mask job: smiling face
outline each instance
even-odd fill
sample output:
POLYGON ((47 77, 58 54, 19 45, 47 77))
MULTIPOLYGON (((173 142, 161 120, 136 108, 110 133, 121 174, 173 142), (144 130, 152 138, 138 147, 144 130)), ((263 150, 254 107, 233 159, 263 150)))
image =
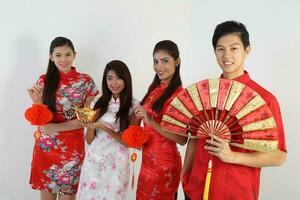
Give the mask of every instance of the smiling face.
POLYGON ((107 86, 111 92, 114 98, 116 99, 120 97, 120 93, 122 92, 125 87, 125 82, 114 72, 116 71, 111 70, 109 71, 108 72, 106 78, 107 86))
POLYGON ((60 72, 66 73, 70 71, 74 60, 76 56, 76 54, 69 46, 65 45, 63 46, 55 47, 53 51, 49 56, 50 56, 51 62, 52 60, 60 72))
POLYGON ((164 81, 169 82, 172 78, 175 72, 176 66, 178 66, 180 61, 179 60, 179 59, 174 60, 174 59, 168 52, 163 50, 159 50, 153 54, 153 66, 154 70, 158 76, 161 81, 166 82, 164 81))
POLYGON ((249 46, 245 48, 238 34, 229 34, 221 37, 217 42, 215 50, 215 54, 219 65, 222 68, 223 72, 223 76, 228 79, 233 79, 238 77, 244 74, 244 62, 247 56, 250 52, 250 46, 249 46))

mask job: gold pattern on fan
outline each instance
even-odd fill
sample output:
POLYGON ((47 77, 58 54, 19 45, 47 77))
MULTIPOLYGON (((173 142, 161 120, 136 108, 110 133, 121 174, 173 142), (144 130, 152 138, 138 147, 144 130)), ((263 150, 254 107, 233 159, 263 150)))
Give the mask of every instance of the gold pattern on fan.
POLYGON ((176 97, 172 100, 171 105, 187 117, 191 119, 193 116, 183 104, 179 99, 180 98, 176 97))
POLYGON ((192 84, 194 85, 189 85, 191 86, 187 87, 187 90, 189 94, 190 95, 192 100, 198 111, 202 111, 203 109, 203 107, 201 101, 199 97, 199 94, 197 89, 197 85, 196 84, 192 84))
POLYGON ((192 138, 198 138, 203 139, 209 137, 210 134, 214 134, 229 141, 230 145, 245 149, 263 152, 269 152, 277 149, 278 139, 275 120, 269 108, 266 103, 258 93, 247 86, 237 81, 224 79, 207 79, 193 84, 189 86, 172 100, 169 107, 177 110, 182 114, 173 113, 173 109, 168 109, 164 115, 162 121, 162 127, 175 134, 182 135, 192 138), (194 110, 193 104, 198 111, 194 110), (181 114, 187 117, 188 119, 184 118, 181 114), (202 86, 206 89, 201 90, 202 86))
POLYGON ((215 107, 217 107, 217 103, 219 88, 219 81, 221 80, 217 79, 209 79, 209 87, 210 99, 210 103, 211 107, 217 108, 215 107))
POLYGON ((239 96, 243 90, 245 86, 245 85, 242 84, 236 81, 233 81, 230 91, 228 95, 228 96, 225 107, 226 110, 229 111, 236 100, 239 96))
POLYGON ((237 119, 241 119, 243 117, 247 115, 251 112, 257 109, 263 105, 265 104, 265 102, 262 98, 261 96, 257 95, 249 102, 248 103, 248 104, 242 108, 243 109, 239 111, 236 115, 237 119))
POLYGON ((246 132, 260 130, 264 130, 276 128, 276 124, 274 118, 275 117, 272 117, 259 121, 248 124, 242 127, 243 131, 246 132))
POLYGON ((92 109, 88 107, 78 108, 80 107, 75 107, 75 112, 78 120, 83 121, 90 123, 93 123, 96 119, 98 115, 100 110, 99 109, 95 110, 92 109))
POLYGON ((179 121, 168 115, 163 115, 163 116, 162 120, 178 126, 184 128, 188 127, 183 123, 179 121))
POLYGON ((270 152, 275 151, 277 150, 278 142, 277 140, 265 140, 249 139, 245 139, 243 144, 237 143, 230 143, 230 145, 238 147, 245 149, 257 151, 262 152, 270 152))

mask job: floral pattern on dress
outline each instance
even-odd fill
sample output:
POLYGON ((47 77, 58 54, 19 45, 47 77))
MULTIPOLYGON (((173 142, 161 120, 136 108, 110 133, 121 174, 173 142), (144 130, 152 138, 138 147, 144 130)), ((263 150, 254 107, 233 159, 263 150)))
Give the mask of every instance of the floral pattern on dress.
MULTIPOLYGON (((118 142, 108 134, 101 130, 97 130, 97 134, 89 147, 88 147, 82 169, 77 196, 76 200, 89 200, 93 199, 98 200, 125 200, 127 193, 129 182, 130 167, 129 158, 129 149, 118 142)), ((119 100, 114 101, 113 97, 109 103, 107 111, 99 120, 107 126, 111 128, 116 132, 119 132, 119 120, 115 122, 115 116, 119 108, 120 104, 119 100)), ((132 108, 139 102, 133 100, 132 108)), ((132 109, 130 111, 132 114, 132 109)), ((95 100, 92 105, 95 103, 95 100)))
MULTIPOLYGON (((136 197, 137 200, 156 200, 160 199, 167 200, 173 200, 178 188, 180 180, 181 162, 181 158, 177 148, 176 143, 164 137, 148 124, 144 121, 144 128, 149 134, 149 140, 142 146, 142 162, 137 186, 136 197)), ((152 117, 153 120, 160 124, 165 110, 175 96, 182 88, 180 87, 167 99, 163 106, 162 110, 158 113, 153 111, 152 108, 153 103, 161 96, 168 86, 166 83, 162 83, 150 92, 143 105, 148 115, 152 117)))
POLYGON ((79 176, 81 167, 82 166, 77 164, 81 161, 80 160, 79 156, 73 158, 69 161, 68 162, 64 161, 61 167, 55 164, 53 164, 48 170, 44 170, 43 173, 50 179, 50 183, 49 181, 45 182, 45 183, 50 190, 54 193, 70 194, 74 194, 74 192, 76 192, 73 187, 69 186, 78 184, 79 180, 79 176))
POLYGON ((52 148, 53 149, 58 149, 59 147, 62 143, 62 142, 57 139, 59 138, 54 137, 44 134, 42 134, 38 142, 39 143, 39 147, 44 151, 46 152, 50 152, 52 148))
MULTIPOLYGON (((35 141, 31 166, 31 170, 30 183, 33 189, 44 190, 56 194, 66 194, 70 195, 76 193, 78 186, 80 172, 85 153, 84 146, 84 137, 83 128, 67 131, 63 131, 51 136, 45 134, 35 141)), ((96 96, 98 91, 94 82, 91 77, 85 74, 78 73, 72 66, 72 70, 66 74, 60 72, 60 79, 56 93, 56 111, 53 116, 52 123, 61 123, 75 119, 75 106, 83 106, 86 98, 90 96, 96 96)), ((45 75, 42 75, 37 82, 39 85, 44 86, 45 79, 45 75)))

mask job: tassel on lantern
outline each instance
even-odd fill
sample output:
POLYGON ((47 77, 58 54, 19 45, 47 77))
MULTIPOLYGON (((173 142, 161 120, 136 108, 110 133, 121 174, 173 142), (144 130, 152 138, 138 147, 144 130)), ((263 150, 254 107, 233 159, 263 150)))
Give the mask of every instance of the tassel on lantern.
POLYGON ((132 181, 131 188, 133 191, 134 187, 135 180, 134 171, 134 162, 135 162, 137 158, 137 153, 136 155, 135 151, 134 149, 134 153, 131 154, 131 162, 133 163, 132 166, 133 171, 132 169, 133 173, 132 171, 133 174, 132 175, 132 181))
POLYGON ((212 160, 210 159, 208 163, 208 167, 206 176, 205 185, 203 197, 203 200, 208 200, 209 195, 210 183, 211 179, 212 167, 212 160))
MULTIPOLYGON (((149 138, 149 136, 148 134, 142 127, 134 125, 130 125, 127 129, 123 131, 122 136, 122 141, 127 144, 128 147, 133 148, 140 148, 149 138)), ((135 162, 137 158, 137 154, 135 153, 135 149, 134 150, 134 151, 131 155, 130 159, 132 163, 132 167, 133 171, 132 178, 132 184, 131 186, 133 191, 134 187, 135 178, 134 173, 134 162, 135 162)))

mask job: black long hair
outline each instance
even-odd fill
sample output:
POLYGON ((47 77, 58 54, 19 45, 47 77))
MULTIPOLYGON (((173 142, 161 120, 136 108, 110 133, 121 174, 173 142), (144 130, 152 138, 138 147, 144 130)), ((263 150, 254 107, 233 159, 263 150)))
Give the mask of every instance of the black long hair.
MULTIPOLYGON (((56 102, 55 104, 56 96, 56 92, 60 80, 60 76, 59 71, 57 67, 53 61, 49 58, 48 66, 46 74, 44 87, 43 92, 42 101, 43 99, 43 104, 47 105, 49 109, 53 112, 56 112, 56 102)), ((51 55, 56 47, 67 46, 72 49, 73 53, 75 53, 75 50, 73 44, 70 39, 63 37, 57 37, 51 42, 50 47, 49 54, 51 55)))
MULTIPOLYGON (((152 106, 152 110, 156 112, 160 112, 162 109, 165 102, 173 93, 178 87, 182 85, 182 83, 180 75, 180 62, 179 65, 175 67, 175 71, 169 84, 164 93, 154 102, 152 106)), ((174 60, 179 59, 179 51, 177 45, 172 41, 168 40, 164 40, 159 42, 155 45, 153 52, 153 55, 158 51, 162 50, 167 52, 168 54, 174 58, 174 60)), ((144 97, 141 103, 142 105, 148 96, 150 92, 154 90, 161 82, 157 74, 156 74, 151 84, 148 89, 148 91, 144 97)))
POLYGON ((121 91, 120 96, 120 106, 118 111, 116 114, 116 122, 119 118, 120 120, 120 131, 124 130, 128 127, 129 123, 129 111, 132 104, 132 80, 130 72, 128 68, 124 62, 117 60, 113 60, 107 64, 103 74, 102 83, 102 95, 99 99, 95 104, 94 109, 96 109, 100 108, 100 112, 97 119, 98 121, 102 115, 103 116, 104 114, 107 110, 109 102, 110 101, 112 97, 112 93, 109 89, 107 85, 107 73, 110 71, 114 71, 118 77, 124 81, 125 86, 123 90, 121 91))

